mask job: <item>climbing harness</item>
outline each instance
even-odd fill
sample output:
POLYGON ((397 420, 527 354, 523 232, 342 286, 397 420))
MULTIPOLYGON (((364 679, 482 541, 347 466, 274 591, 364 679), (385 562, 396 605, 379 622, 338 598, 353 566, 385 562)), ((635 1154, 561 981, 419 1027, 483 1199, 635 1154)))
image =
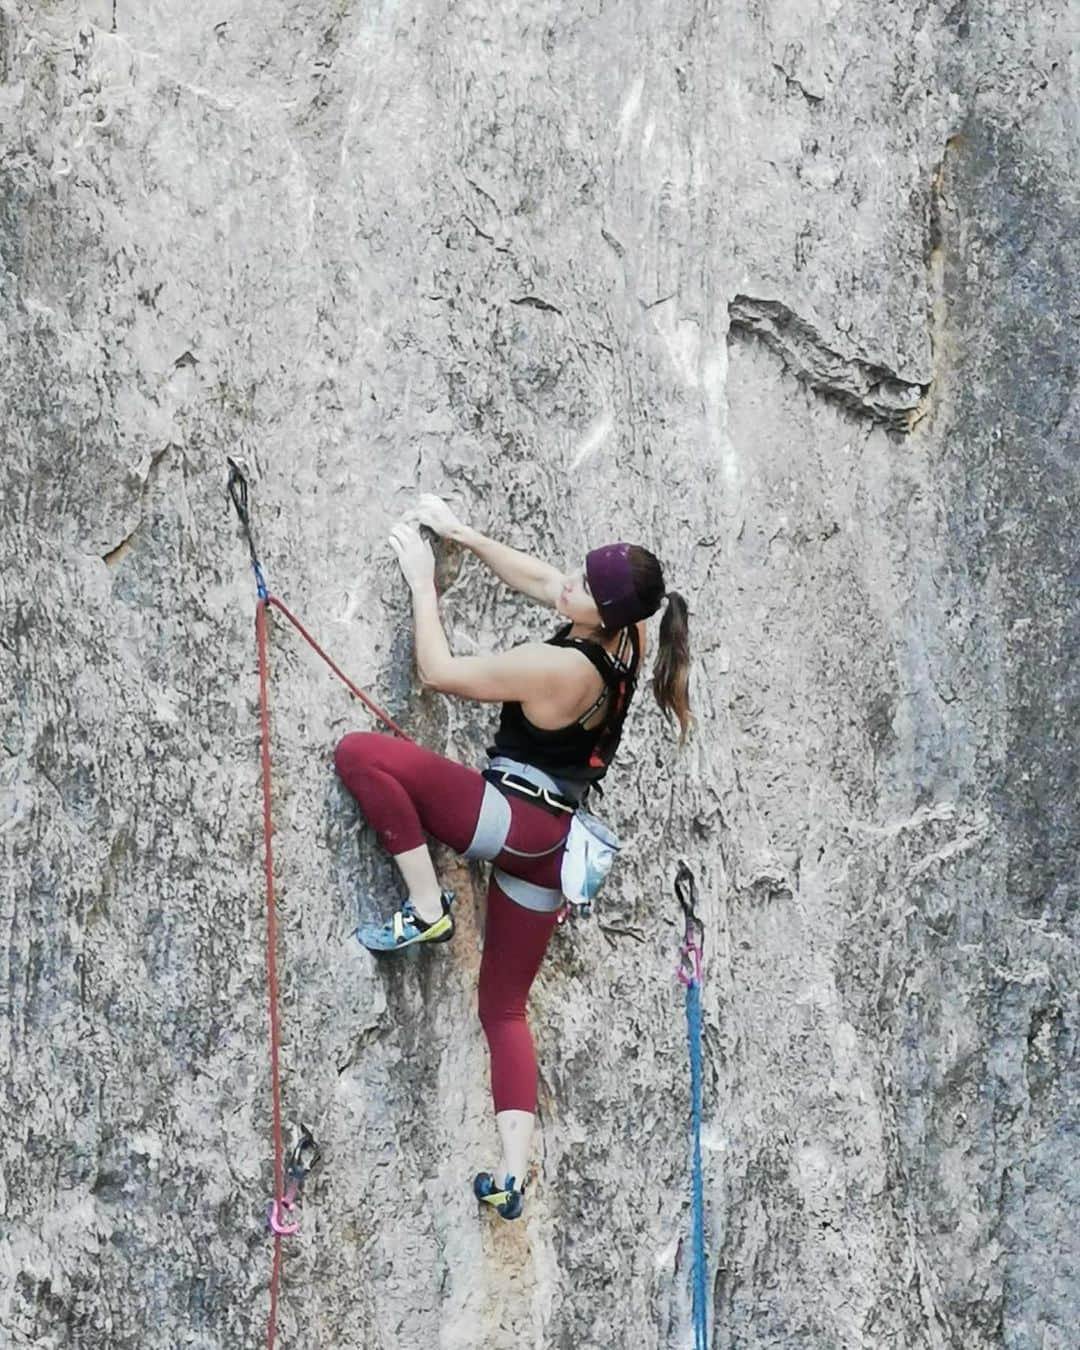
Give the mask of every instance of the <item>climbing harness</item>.
POLYGON ((495 880, 508 896, 523 907, 540 912, 566 911, 582 918, 589 915, 600 886, 609 872, 621 844, 612 831, 582 804, 579 790, 532 765, 497 754, 483 772, 485 788, 473 837, 463 856, 490 861, 504 851, 522 857, 539 857, 563 849, 559 888, 539 886, 493 867, 495 880), (570 815, 568 835, 540 853, 526 853, 506 846, 512 816, 508 796, 517 796, 530 801, 555 815, 570 815))
POLYGON ((696 911, 697 900, 695 879, 685 861, 679 861, 674 886, 684 917, 684 932, 677 973, 686 990, 686 1008, 691 1078, 692 1153, 693 1288, 693 1312, 696 1350, 708 1350, 708 1335, 702 1163, 701 1153, 702 1097, 702 1024, 701 991, 703 972, 704 926, 696 911))
MULTIPOLYGON (((540 852, 528 852, 508 847, 507 842, 512 819, 509 796, 530 800, 553 815, 573 814, 576 808, 567 786, 534 766, 496 755, 482 773, 485 783, 481 806, 473 836, 463 855, 468 858, 491 861, 503 852, 526 858, 540 858, 563 848, 563 838, 540 852)), ((516 903, 535 912, 554 912, 562 909, 565 903, 561 889, 542 886, 512 875, 493 865, 492 874, 497 884, 516 903)))
POLYGON ((270 733, 268 689, 267 612, 272 607, 279 611, 294 627, 353 694, 394 733, 409 741, 410 737, 359 688, 355 686, 279 599, 269 593, 255 544, 250 516, 247 481, 240 467, 230 457, 227 490, 246 537, 257 590, 256 629, 259 669, 264 856, 267 914, 267 970, 271 1052, 272 1126, 274 1157, 274 1191, 266 1222, 275 1239, 270 1288, 269 1350, 274 1347, 282 1261, 281 1238, 294 1235, 300 1226, 286 1217, 294 1210, 305 1177, 318 1162, 319 1151, 309 1132, 302 1127, 301 1139, 290 1155, 287 1178, 281 1127, 279 992, 277 974, 277 933, 272 854, 270 733))

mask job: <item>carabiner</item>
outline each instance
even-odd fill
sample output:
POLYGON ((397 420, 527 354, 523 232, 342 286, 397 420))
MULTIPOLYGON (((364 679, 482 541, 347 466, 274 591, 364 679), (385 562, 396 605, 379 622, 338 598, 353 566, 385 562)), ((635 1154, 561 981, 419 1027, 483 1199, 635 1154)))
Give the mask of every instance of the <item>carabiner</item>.
POLYGON ((282 1209, 291 1211, 294 1207, 293 1202, 286 1196, 272 1201, 269 1209, 267 1221, 269 1229, 277 1236, 291 1236, 297 1234, 300 1229, 300 1222, 286 1223, 280 1218, 282 1209))
POLYGON ((685 861, 680 860, 677 870, 674 887, 677 898, 688 922, 692 921, 699 922, 696 912, 697 897, 696 892, 696 884, 692 873, 685 861))
POLYGON ((303 1184, 306 1178, 315 1168, 321 1160, 321 1151, 308 1127, 300 1123, 300 1136, 290 1153, 287 1170, 290 1181, 295 1181, 298 1187, 303 1184))
POLYGON ((684 914, 684 934, 677 973, 681 982, 688 987, 695 982, 700 985, 702 978, 704 938, 704 925, 696 910, 697 901, 696 884, 693 874, 684 860, 679 861, 674 886, 676 896, 684 914))
POLYGON ((258 556, 250 517, 247 480, 241 468, 231 457, 226 457, 229 468, 229 475, 227 483, 227 493, 237 513, 247 541, 259 599, 265 604, 269 601, 269 593, 258 556))

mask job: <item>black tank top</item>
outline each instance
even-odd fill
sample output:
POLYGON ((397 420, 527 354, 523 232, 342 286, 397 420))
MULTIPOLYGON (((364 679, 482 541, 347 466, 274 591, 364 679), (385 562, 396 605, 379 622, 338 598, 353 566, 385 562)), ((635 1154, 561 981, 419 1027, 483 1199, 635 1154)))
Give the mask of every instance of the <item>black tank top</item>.
POLYGON ((614 757, 635 687, 640 655, 637 628, 634 624, 624 630, 617 656, 626 653, 628 633, 631 656, 629 664, 611 655, 598 643, 588 639, 567 637, 573 624, 567 624, 546 642, 552 645, 577 648, 590 659, 604 680, 605 688, 594 703, 573 723, 561 728, 547 729, 537 727, 524 715, 520 701, 503 703, 493 746, 488 747, 488 756, 502 755, 533 765, 556 777, 583 784, 598 782, 606 773, 614 757), (603 721, 590 728, 583 725, 600 707, 606 697, 609 703, 603 721))

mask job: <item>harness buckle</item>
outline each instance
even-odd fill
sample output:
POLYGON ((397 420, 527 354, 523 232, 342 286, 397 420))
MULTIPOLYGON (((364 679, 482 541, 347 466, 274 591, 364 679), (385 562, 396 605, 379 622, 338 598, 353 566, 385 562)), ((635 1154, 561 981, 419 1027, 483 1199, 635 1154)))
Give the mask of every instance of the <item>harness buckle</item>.
POLYGON ((571 815, 577 808, 552 794, 551 788, 542 787, 505 770, 495 770, 500 783, 523 795, 536 800, 542 800, 551 808, 571 815))
POLYGON ((564 801, 560 800, 553 796, 550 790, 545 788, 541 794, 543 798, 552 808, 557 809, 569 814, 573 814, 575 808, 564 801))

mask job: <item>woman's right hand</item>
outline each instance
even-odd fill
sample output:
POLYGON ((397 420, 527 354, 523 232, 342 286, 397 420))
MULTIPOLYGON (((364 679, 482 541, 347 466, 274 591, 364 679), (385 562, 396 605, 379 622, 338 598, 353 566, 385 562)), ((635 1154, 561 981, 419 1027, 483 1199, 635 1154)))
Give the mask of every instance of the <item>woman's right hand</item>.
POLYGON ((419 525, 425 525, 441 536, 454 541, 462 542, 468 532, 468 527, 460 521, 448 504, 441 497, 428 493, 421 496, 417 505, 404 513, 402 520, 419 525))

